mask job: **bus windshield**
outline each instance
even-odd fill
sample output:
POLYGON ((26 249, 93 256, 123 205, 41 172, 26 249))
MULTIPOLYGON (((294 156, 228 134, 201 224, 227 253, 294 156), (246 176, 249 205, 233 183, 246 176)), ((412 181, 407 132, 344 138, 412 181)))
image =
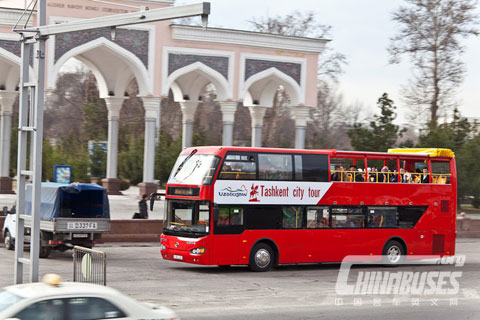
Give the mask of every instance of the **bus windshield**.
POLYGON ((166 234, 172 234, 186 236, 202 236, 208 234, 210 229, 210 206, 208 201, 195 201, 173 200, 167 200, 165 225, 164 232, 166 234))
POLYGON ((199 154, 191 153, 193 154, 187 155, 183 154, 179 156, 174 166, 171 174, 168 180, 168 184, 181 184, 206 185, 211 184, 217 167, 220 160, 220 158, 213 155, 199 154))

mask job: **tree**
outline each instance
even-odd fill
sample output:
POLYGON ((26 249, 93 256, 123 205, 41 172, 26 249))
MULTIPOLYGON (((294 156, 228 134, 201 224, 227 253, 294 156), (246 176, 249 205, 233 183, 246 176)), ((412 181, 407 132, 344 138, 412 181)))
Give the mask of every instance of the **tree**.
POLYGON ((390 63, 398 63, 402 55, 408 55, 413 65, 413 77, 407 86, 403 88, 403 95, 408 105, 415 110, 415 118, 426 113, 430 114, 427 120, 433 130, 437 127, 439 110, 449 107, 453 102, 455 90, 463 80, 464 66, 460 58, 465 49, 460 40, 471 35, 478 35, 477 24, 477 18, 474 13, 476 6, 476 0, 405 0, 408 5, 400 7, 393 15, 393 20, 399 23, 398 33, 391 40, 391 45, 388 49, 391 59, 390 63))
POLYGON ((459 200, 457 204, 461 205, 461 199, 463 199, 467 196, 473 197, 472 203, 475 208, 480 208, 480 175, 477 173, 480 172, 480 163, 478 160, 480 157, 480 136, 476 135, 475 137, 467 141, 456 153, 458 180, 458 196, 459 200))
MULTIPOLYGON (((344 55, 328 48, 319 56, 318 77, 318 105, 311 109, 311 115, 313 122, 308 125, 309 138, 305 145, 309 147, 320 147, 325 145, 324 140, 326 136, 322 133, 327 132, 335 124, 324 120, 330 119, 338 106, 330 100, 335 94, 332 84, 338 80, 338 76, 343 72, 343 68, 346 63, 346 59, 344 55), (325 122, 329 125, 322 126, 325 122)), ((312 11, 303 12, 293 11, 292 13, 282 16, 255 18, 249 21, 255 31, 291 36, 317 38, 327 37, 332 27, 317 22, 316 14, 312 11)), ((293 126, 293 120, 288 109, 289 98, 284 89, 279 88, 275 94, 273 108, 268 109, 265 116, 264 134, 262 136, 264 145, 272 146, 293 147, 293 140, 294 132, 285 129, 293 126)))
POLYGON ((318 85, 317 98, 317 105, 309 111, 312 121, 307 124, 307 148, 337 148, 346 149, 351 148, 350 139, 347 134, 348 131, 358 119, 359 113, 362 109, 362 105, 350 106, 345 105, 343 95, 332 85, 323 82, 318 85))
POLYGON ((125 138, 129 141, 126 149, 120 152, 118 156, 118 170, 120 178, 128 180, 130 184, 135 185, 143 181, 143 160, 144 138, 143 134, 139 136, 131 135, 125 138))
POLYGON ((473 197, 475 207, 480 205, 480 179, 478 174, 480 167, 478 160, 480 156, 480 137, 478 134, 478 128, 476 123, 470 123, 467 118, 462 117, 456 108, 451 123, 446 122, 439 124, 437 128, 433 130, 427 130, 419 136, 419 141, 417 147, 428 148, 434 147, 451 149, 455 152, 458 177, 458 205, 460 206, 461 200, 468 196, 473 197))
POLYGON ((472 124, 465 118, 461 116, 460 112, 455 108, 452 122, 448 123, 446 122, 439 125, 436 129, 432 130, 429 129, 419 136, 418 147, 435 147, 448 148, 457 151, 465 144, 474 138, 477 127, 476 123, 472 124))
POLYGON ((359 123, 355 123, 353 129, 348 131, 348 135, 351 139, 352 146, 357 150, 373 151, 386 150, 394 146, 398 138, 402 136, 404 130, 400 130, 399 126, 392 124, 396 116, 395 111, 396 108, 393 101, 388 98, 388 94, 384 93, 377 101, 377 105, 380 109, 380 115, 374 115, 374 120, 369 123, 370 128, 365 127, 359 123))
POLYGON ((159 179, 161 184, 166 185, 166 183, 173 167, 178 156, 181 151, 181 139, 173 140, 172 137, 164 132, 162 132, 159 141, 157 145, 155 159, 155 176, 159 179))
MULTIPOLYGON (((315 12, 311 11, 302 12, 300 11, 295 11, 284 16, 279 15, 272 17, 253 18, 248 21, 251 25, 254 31, 283 35, 300 37, 321 38, 328 36, 332 27, 324 24, 318 23, 315 12)), ((336 81, 341 73, 343 73, 343 68, 346 63, 346 57, 342 54, 334 51, 328 47, 321 55, 319 59, 319 67, 318 69, 319 81, 323 82, 331 80, 336 81)))

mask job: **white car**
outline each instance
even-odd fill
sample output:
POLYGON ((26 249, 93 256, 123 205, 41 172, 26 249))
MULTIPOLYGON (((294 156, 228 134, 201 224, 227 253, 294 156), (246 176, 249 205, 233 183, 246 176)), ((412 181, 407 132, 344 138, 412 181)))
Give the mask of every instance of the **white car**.
POLYGON ((0 290, 0 319, 23 320, 29 319, 44 320, 81 320, 108 319, 178 319, 174 311, 165 307, 143 304, 111 288, 93 284, 66 282, 62 282, 59 276, 48 275, 47 279, 42 282, 9 286, 0 290))
POLYGON ((16 225, 16 215, 13 213, 8 212, 7 207, 4 207, 3 211, 6 216, 5 219, 4 224, 2 228, 2 234, 4 238, 4 242, 5 246, 8 250, 13 250, 15 246, 14 241, 15 237, 16 225))

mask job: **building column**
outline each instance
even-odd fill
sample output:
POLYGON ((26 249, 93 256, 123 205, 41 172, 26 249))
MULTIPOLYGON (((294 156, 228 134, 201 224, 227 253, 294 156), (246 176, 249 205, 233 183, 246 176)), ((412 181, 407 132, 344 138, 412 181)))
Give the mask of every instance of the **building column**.
POLYGON ((267 107, 261 106, 248 106, 250 112, 252 129, 251 138, 251 146, 254 147, 261 147, 262 141, 262 135, 263 121, 264 117, 267 107))
POLYGON ((11 126, 13 109, 13 105, 19 93, 15 91, 8 91, 0 90, 0 105, 1 109, 0 114, 1 119, 0 128, 0 153, 1 151, 0 160, 0 194, 13 194, 15 193, 12 188, 12 179, 9 175, 10 163, 10 154, 11 132, 11 126))
POLYGON ((299 106, 293 108, 295 120, 295 149, 305 149, 306 132, 307 120, 309 117, 310 108, 303 106, 299 106))
POLYGON ((155 155, 155 141, 157 119, 159 118, 161 102, 161 98, 157 97, 142 97, 145 114, 144 156, 143 173, 143 182, 139 184, 139 196, 146 194, 150 194, 157 191, 158 185, 154 181, 155 155))
POLYGON ((192 143, 193 127, 194 117, 199 101, 181 101, 180 103, 182 114, 182 148, 192 147, 192 143))
POLYGON ((234 115, 236 111, 238 103, 234 101, 221 101, 220 105, 222 113, 223 131, 222 144, 224 146, 233 146, 233 133, 234 115))
POLYGON ((106 178, 102 180, 102 184, 107 190, 109 195, 121 195, 120 188, 121 180, 117 178, 117 168, 118 146, 119 114, 125 97, 106 97, 105 100, 108 112, 108 132, 107 155, 107 166, 106 178))

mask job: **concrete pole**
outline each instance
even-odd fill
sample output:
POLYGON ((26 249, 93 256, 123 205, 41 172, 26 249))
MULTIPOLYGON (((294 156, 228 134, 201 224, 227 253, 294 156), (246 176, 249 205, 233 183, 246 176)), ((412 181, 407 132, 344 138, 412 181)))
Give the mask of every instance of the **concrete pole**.
POLYGON ((233 146, 233 133, 234 115, 236 111, 238 103, 234 101, 220 101, 220 105, 222 113, 223 131, 222 144, 224 146, 233 146))
POLYGON ((12 185, 12 179, 9 177, 10 161, 11 126, 13 109, 13 105, 19 93, 15 91, 10 91, 0 90, 0 105, 1 109, 0 114, 1 119, 0 128, 1 137, 0 138, 0 150, 1 154, 0 157, 0 194, 13 194, 12 185))
POLYGON ((158 117, 159 118, 161 98, 157 97, 142 97, 145 113, 145 133, 143 175, 143 182, 139 184, 140 190, 140 196, 144 194, 150 194, 157 191, 157 185, 154 181, 155 153, 155 147, 156 125, 158 117))
POLYGON ((194 117, 199 101, 181 101, 180 103, 182 114, 182 148, 192 147, 192 143, 193 127, 194 117))
POLYGON ((248 106, 249 109, 251 117, 252 132, 251 137, 251 146, 254 147, 261 147, 262 141, 262 136, 263 120, 267 107, 261 106, 248 106))
POLYGON ((293 108, 295 120, 295 148, 298 149, 304 149, 305 147, 305 138, 306 132, 307 120, 309 117, 310 108, 308 107, 302 106, 298 106, 293 108))
POLYGON ((108 132, 107 155, 107 167, 106 178, 101 180, 103 185, 107 190, 109 194, 122 194, 120 191, 120 181, 117 177, 117 168, 118 146, 118 141, 119 119, 121 107, 125 98, 123 97, 106 97, 105 100, 108 112, 108 132))

